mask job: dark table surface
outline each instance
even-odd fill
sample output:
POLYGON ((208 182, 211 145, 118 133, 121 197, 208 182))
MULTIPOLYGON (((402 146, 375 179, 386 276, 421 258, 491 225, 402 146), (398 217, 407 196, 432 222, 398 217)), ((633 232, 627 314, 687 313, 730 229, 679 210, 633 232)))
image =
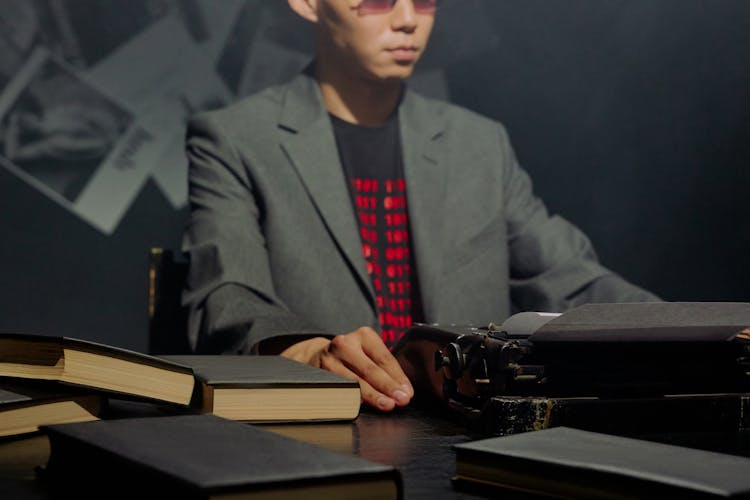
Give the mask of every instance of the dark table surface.
MULTIPOLYGON (((450 480, 455 466, 452 445, 481 437, 473 434, 454 420, 433 410, 408 407, 389 414, 384 414, 365 408, 354 422, 297 424, 272 424, 260 425, 265 429, 341 452, 352 453, 373 461, 396 466, 402 473, 405 499, 424 498, 482 498, 454 490, 450 480)), ((46 464, 49 454, 49 444, 46 436, 37 434, 23 438, 0 441, 0 499, 25 498, 51 498, 49 492, 45 491, 37 480, 35 470, 39 466, 46 464)), ((120 401, 111 403, 112 409, 105 418, 121 418, 164 414, 164 409, 144 403, 120 401)))
MULTIPOLYGON (((486 498, 483 495, 455 489, 451 481, 455 466, 455 458, 452 445, 489 436, 473 432, 448 414, 432 408, 407 407, 387 415, 365 408, 354 422, 338 423, 290 424, 261 425, 268 430, 338 451, 352 453, 373 461, 396 466, 402 473, 405 499, 432 498, 454 498, 461 499, 486 498)), ((49 492, 45 491, 36 479, 35 468, 46 463, 49 453, 49 443, 44 435, 34 435, 26 438, 0 441, 0 499, 27 498, 51 498, 49 492)), ((715 433, 708 431, 699 433, 648 435, 642 437, 668 443, 750 456, 750 435, 743 433, 715 433)), ((143 403, 123 401, 113 403, 107 418, 158 415, 163 414, 164 409, 143 403)), ((516 498, 513 494, 502 498, 516 498)))

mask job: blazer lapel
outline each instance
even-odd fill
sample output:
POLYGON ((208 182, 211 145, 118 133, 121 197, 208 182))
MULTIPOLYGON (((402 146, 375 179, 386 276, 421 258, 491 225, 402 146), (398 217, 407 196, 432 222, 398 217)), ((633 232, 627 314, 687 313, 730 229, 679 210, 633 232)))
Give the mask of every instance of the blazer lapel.
POLYGON ((443 225, 444 216, 443 201, 446 194, 446 178, 445 165, 441 165, 440 139, 443 132, 443 123, 430 104, 419 96, 407 90, 402 101, 399 113, 405 177, 407 189, 407 202, 415 265, 420 286, 423 310, 425 319, 438 317, 439 309, 439 278, 442 272, 442 248, 444 244, 443 225))
POLYGON ((301 74, 291 82, 285 94, 278 126, 291 132, 281 146, 298 173, 328 230, 336 242, 341 252, 358 277, 372 308, 375 313, 375 295, 361 251, 361 240, 344 173, 340 161, 331 123, 324 106, 318 86, 314 79, 306 74, 301 74))

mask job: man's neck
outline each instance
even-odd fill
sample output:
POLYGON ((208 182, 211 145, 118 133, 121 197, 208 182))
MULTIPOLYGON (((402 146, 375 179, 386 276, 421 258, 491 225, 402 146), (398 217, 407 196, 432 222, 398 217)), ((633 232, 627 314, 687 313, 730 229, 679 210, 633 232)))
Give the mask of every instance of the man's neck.
POLYGON ((361 78, 354 78, 337 71, 327 71, 326 66, 319 63, 316 69, 316 74, 326 108, 333 115, 345 121, 356 124, 368 126, 375 126, 382 125, 392 114, 399 103, 403 89, 403 83, 397 80, 384 82, 377 82, 361 78))

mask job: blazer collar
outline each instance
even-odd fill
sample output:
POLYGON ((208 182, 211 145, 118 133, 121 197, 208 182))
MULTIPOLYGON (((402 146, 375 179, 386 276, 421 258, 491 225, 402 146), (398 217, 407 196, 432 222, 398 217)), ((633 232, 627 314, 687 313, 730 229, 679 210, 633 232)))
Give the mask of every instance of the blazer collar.
POLYGON ((413 254, 421 293, 422 307, 425 321, 437 317, 439 310, 438 300, 440 287, 439 278, 442 274, 442 252, 448 236, 443 234, 443 226, 444 216, 443 203, 445 199, 449 165, 445 162, 444 144, 442 140, 445 128, 445 122, 441 112, 444 104, 431 101, 407 89, 399 110, 399 115, 405 179, 407 188, 407 202, 413 254))
POLYGON ((280 109, 279 126, 293 133, 302 132, 310 128, 318 129, 318 127, 324 126, 328 118, 319 85, 313 76, 313 68, 312 63, 286 85, 282 94, 282 100, 280 109))
MULTIPOLYGON (((309 67, 287 85, 282 97, 279 126, 291 133, 282 141, 281 146, 296 169, 328 230, 355 273, 367 295, 373 310, 376 311, 374 290, 361 251, 361 240, 332 127, 317 81, 312 77, 309 67)), ((441 271, 440 250, 442 243, 442 203, 445 193, 446 176, 440 165, 440 139, 445 127, 437 106, 407 88, 398 109, 412 243, 420 286, 423 291, 433 290, 437 285, 436 279, 441 271)), ((429 300, 433 293, 423 293, 423 307, 426 318, 433 317, 436 305, 429 300)))

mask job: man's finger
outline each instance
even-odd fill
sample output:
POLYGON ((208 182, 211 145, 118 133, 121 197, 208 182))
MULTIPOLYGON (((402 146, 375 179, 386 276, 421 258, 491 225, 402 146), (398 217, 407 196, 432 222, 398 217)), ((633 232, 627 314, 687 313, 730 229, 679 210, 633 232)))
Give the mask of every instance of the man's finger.
POLYGON ((394 380, 398 382, 400 387, 410 398, 415 394, 411 383, 398 362, 376 333, 375 339, 368 335, 363 340, 362 347, 365 354, 375 363, 380 367, 394 380))
POLYGON ((377 391, 396 401, 399 406, 404 406, 409 403, 411 396, 402 379, 395 379, 368 356, 363 349, 361 336, 348 334, 336 337, 332 340, 329 348, 332 355, 336 357, 361 379, 367 382, 377 391))
POLYGON ((364 380, 346 366, 342 361, 332 354, 323 357, 321 361, 321 368, 349 379, 358 381, 360 388, 362 400, 367 404, 382 411, 391 411, 396 405, 396 401, 373 388, 368 382, 364 380))

